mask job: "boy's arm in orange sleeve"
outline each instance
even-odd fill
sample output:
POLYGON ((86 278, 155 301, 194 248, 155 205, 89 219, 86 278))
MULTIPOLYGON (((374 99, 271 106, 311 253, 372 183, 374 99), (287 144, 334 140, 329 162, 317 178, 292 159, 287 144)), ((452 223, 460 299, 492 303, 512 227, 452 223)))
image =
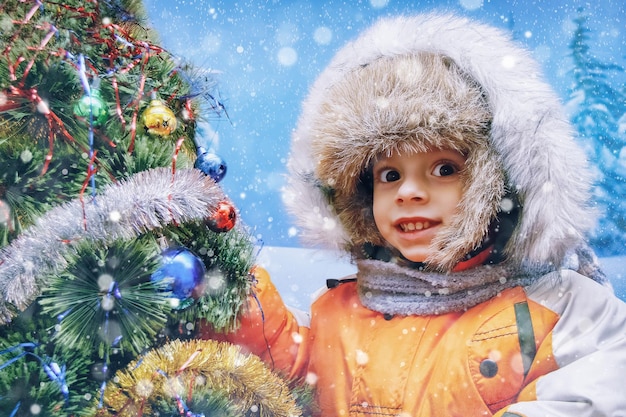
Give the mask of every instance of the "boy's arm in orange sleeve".
POLYGON ((308 338, 309 328, 308 317, 305 313, 295 314, 287 308, 265 269, 257 266, 254 270, 256 281, 246 306, 242 311, 239 322, 240 324, 237 330, 225 333, 218 333, 208 324, 204 323, 200 324, 199 337, 233 343, 258 356, 274 370, 279 370, 290 377, 304 376, 308 358, 308 338))

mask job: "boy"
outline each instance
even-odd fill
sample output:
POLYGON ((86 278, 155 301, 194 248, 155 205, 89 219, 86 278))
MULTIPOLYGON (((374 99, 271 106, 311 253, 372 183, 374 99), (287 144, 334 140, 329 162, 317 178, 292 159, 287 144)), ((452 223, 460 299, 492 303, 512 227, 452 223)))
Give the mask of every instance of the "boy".
POLYGON ((264 270, 257 268, 255 293, 261 310, 251 308, 242 318, 241 330, 221 337, 240 344, 292 376, 304 376, 314 385, 321 416, 577 416, 624 415, 626 411, 626 306, 614 296, 583 238, 593 223, 588 204, 590 181, 585 156, 572 138, 571 129, 553 92, 540 78, 536 63, 497 29, 454 16, 433 14, 382 20, 338 52, 311 89, 294 135, 285 201, 298 220, 305 240, 350 252, 359 270, 353 278, 329 282, 329 289, 313 303, 309 323, 286 309, 264 270))

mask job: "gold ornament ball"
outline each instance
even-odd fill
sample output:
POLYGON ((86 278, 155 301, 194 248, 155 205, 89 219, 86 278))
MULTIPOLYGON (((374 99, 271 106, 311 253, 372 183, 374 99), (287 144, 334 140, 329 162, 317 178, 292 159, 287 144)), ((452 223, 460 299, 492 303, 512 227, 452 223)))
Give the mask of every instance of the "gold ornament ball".
POLYGON ((171 109, 164 105, 162 101, 157 99, 153 99, 143 113, 143 121, 146 131, 151 134, 155 134, 161 136, 168 136, 177 128, 177 120, 175 114, 171 109))

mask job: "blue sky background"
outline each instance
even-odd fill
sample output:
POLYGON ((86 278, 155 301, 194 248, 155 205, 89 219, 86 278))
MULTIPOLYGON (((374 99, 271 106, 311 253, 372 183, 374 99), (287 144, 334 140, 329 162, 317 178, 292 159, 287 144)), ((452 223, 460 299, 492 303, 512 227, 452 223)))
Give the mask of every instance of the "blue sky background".
POLYGON ((437 10, 452 11, 512 31, 516 39, 531 49, 544 68, 548 80, 566 101, 571 78, 568 46, 574 26, 573 21, 580 7, 588 14, 594 51, 602 61, 626 65, 626 14, 623 0, 601 0, 592 2, 555 0, 547 1, 491 1, 487 0, 425 1, 374 0, 338 1, 184 0, 144 0, 152 28, 158 32, 163 46, 173 54, 199 68, 212 71, 217 78, 221 98, 227 109, 229 120, 212 117, 204 138, 228 164, 228 172, 221 184, 240 211, 242 219, 267 246, 299 246, 297 231, 282 206, 280 191, 284 178, 291 132, 296 123, 301 103, 310 85, 338 48, 381 16, 437 10))

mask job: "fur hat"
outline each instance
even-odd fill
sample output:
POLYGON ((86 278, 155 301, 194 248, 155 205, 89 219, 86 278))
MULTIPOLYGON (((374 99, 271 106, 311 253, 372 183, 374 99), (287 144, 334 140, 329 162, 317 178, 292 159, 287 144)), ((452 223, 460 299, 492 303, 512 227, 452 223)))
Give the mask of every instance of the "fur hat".
POLYGON ((436 251, 426 262, 435 269, 449 271, 467 254, 481 245, 500 212, 510 210, 514 203, 504 196, 508 193, 515 195, 522 207, 520 217, 505 249, 505 255, 511 262, 560 266, 567 252, 579 245, 593 222, 587 203, 591 180, 584 153, 574 141, 571 127, 554 92, 542 79, 536 62, 499 29, 452 15, 427 14, 383 19, 339 51, 311 88, 293 136, 289 164, 289 181, 284 193, 284 201, 301 229, 301 237, 308 243, 358 253, 365 244, 384 245, 373 221, 371 193, 363 186, 362 177, 376 157, 394 152, 418 152, 434 147, 458 150, 467 156, 464 179, 464 195, 452 224, 438 234, 432 244, 436 251))

